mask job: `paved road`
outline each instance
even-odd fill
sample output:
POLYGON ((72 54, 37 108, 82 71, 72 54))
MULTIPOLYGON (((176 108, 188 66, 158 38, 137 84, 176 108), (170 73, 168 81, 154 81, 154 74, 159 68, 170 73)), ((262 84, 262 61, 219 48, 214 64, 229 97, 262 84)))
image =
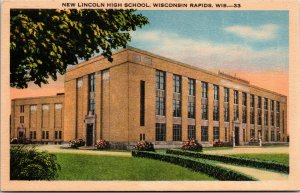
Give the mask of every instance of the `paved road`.
POLYGON ((102 155, 119 156, 124 156, 131 157, 131 152, 123 152, 105 151, 87 150, 69 149, 60 148, 60 146, 58 145, 39 145, 38 147, 37 145, 37 149, 41 151, 46 151, 56 153, 72 153, 81 154, 98 155, 102 155))

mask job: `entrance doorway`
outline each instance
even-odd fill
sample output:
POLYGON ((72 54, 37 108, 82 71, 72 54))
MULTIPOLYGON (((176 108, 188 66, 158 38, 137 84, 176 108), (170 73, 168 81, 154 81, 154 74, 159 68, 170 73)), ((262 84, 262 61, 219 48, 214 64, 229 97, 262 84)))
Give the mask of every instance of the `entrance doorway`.
POLYGON ((240 144, 239 139, 239 127, 235 127, 235 145, 238 146, 240 144))
POLYGON ((93 124, 87 124, 86 133, 86 146, 92 146, 93 144, 93 124))
POLYGON ((19 138, 18 136, 19 140, 23 140, 24 138, 24 132, 23 131, 19 131, 19 138))

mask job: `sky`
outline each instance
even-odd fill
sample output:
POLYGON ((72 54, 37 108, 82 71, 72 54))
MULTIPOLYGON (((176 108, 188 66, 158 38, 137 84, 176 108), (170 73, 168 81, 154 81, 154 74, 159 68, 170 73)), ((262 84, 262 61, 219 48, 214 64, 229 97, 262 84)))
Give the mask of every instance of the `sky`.
MULTIPOLYGON (((128 45, 141 49, 191 65, 215 72, 222 71, 250 81, 251 84, 268 89, 288 96, 288 64, 289 30, 288 11, 184 11, 138 11, 149 18, 150 24, 134 32, 131 32, 132 40, 128 45)), ((35 96, 53 95, 58 92, 64 92, 63 85, 63 76, 60 76, 57 82, 51 81, 49 85, 45 85, 40 88, 30 83, 28 89, 11 89, 11 98, 15 98, 35 96)))

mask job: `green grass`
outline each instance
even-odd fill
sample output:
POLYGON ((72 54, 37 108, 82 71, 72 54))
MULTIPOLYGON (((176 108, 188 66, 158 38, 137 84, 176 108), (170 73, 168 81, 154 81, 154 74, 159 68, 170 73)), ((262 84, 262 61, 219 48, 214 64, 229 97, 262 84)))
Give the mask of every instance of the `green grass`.
POLYGON ((280 163, 281 163, 289 165, 289 155, 287 154, 258 154, 252 153, 254 154, 237 154, 231 155, 229 156, 240 157, 255 159, 264 160, 274 161, 280 163))
POLYGON ((217 180, 213 178, 201 173, 192 171, 182 167, 160 161, 141 158, 95 155, 73 154, 56 153, 58 161, 61 166, 61 171, 59 172, 59 176, 56 180, 217 180))

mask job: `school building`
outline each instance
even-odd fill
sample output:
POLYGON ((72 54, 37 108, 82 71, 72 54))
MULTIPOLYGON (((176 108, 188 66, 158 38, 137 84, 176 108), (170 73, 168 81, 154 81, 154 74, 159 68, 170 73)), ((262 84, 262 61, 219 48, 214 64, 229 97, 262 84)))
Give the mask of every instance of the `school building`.
POLYGON ((45 143, 63 143, 73 139, 81 138, 85 140, 87 146, 93 146, 99 138, 107 140, 115 146, 125 148, 141 140, 151 141, 157 147, 175 147, 180 145, 183 140, 196 139, 203 144, 209 146, 215 141, 219 140, 237 145, 246 145, 260 138, 264 144, 273 143, 282 143, 287 141, 287 97, 269 90, 252 85, 247 81, 221 72, 214 73, 192 66, 166 58, 135 48, 130 47, 113 53, 113 62, 109 62, 106 58, 99 56, 82 63, 67 71, 65 75, 65 93, 54 96, 16 99, 12 100, 11 125, 11 137, 20 138, 29 138, 33 141, 45 143))

